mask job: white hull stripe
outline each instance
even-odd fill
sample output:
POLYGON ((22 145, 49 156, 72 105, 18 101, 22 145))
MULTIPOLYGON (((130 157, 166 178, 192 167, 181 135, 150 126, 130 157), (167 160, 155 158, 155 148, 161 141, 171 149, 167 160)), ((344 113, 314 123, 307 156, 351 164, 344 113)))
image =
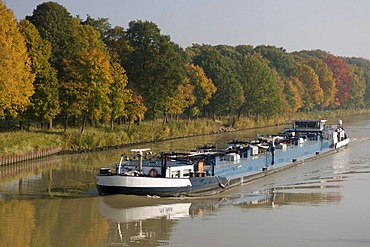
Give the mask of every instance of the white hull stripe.
POLYGON ((123 176, 97 176, 97 185, 104 186, 130 187, 141 188, 148 188, 148 187, 152 188, 156 187, 157 188, 162 188, 173 187, 171 188, 193 186, 188 178, 159 178, 145 177, 123 176))

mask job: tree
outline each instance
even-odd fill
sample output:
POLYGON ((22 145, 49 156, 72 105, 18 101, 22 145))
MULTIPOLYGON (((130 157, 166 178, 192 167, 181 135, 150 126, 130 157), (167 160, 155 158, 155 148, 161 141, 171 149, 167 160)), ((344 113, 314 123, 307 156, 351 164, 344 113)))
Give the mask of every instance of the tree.
POLYGON ((310 57, 307 62, 310 66, 315 72, 317 74, 320 86, 322 88, 324 97, 321 103, 322 108, 323 107, 334 106, 335 100, 336 89, 335 86, 335 80, 332 72, 326 63, 319 59, 314 57, 310 57))
POLYGON ((185 109, 191 106, 195 103, 194 88, 194 87, 190 82, 189 78, 185 78, 184 83, 179 85, 175 96, 170 97, 170 98, 165 110, 167 112, 170 114, 179 115, 183 113, 185 109))
POLYGON ((123 28, 124 27, 116 26, 112 29, 109 29, 105 34, 103 41, 106 44, 107 48, 111 53, 116 54, 119 58, 122 66, 124 66, 128 64, 128 60, 130 55, 133 51, 133 47, 130 44, 126 34, 123 28))
POLYGON ((297 64, 295 72, 295 76, 302 82, 305 88, 304 93, 302 97, 304 103, 303 108, 308 111, 312 110, 323 102, 324 97, 322 87, 321 89, 318 76, 313 68, 308 65, 304 59, 297 57, 297 64))
POLYGON ((370 105, 370 62, 368 59, 362 58, 350 57, 352 58, 344 58, 347 64, 351 65, 355 65, 362 69, 364 72, 364 77, 366 86, 365 95, 365 103, 366 105, 370 105))
POLYGON ((350 97, 349 99, 348 106, 352 108, 356 108, 363 107, 365 103, 366 82, 365 81, 364 70, 360 68, 356 65, 349 65, 349 68, 351 72, 351 76, 353 80, 352 80, 350 97))
POLYGON ((325 61, 325 60, 329 55, 330 57, 330 53, 327 52, 322 50, 317 49, 315 50, 304 50, 297 52, 293 52, 292 55, 297 55, 305 59, 305 60, 309 60, 311 58, 317 58, 321 60, 325 61))
POLYGON ((143 102, 143 98, 133 90, 129 90, 129 95, 130 95, 128 103, 126 105, 127 117, 128 123, 129 121, 130 126, 136 121, 142 121, 144 118, 145 113, 147 109, 143 102))
POLYGON ((87 15, 87 17, 85 21, 82 21, 81 19, 81 24, 84 25, 89 25, 91 26, 100 33, 100 36, 103 41, 105 40, 107 35, 111 29, 111 25, 108 20, 108 18, 101 18, 95 19, 93 18, 89 15, 87 15))
POLYGON ((96 125, 99 121, 106 122, 111 118, 111 103, 109 98, 110 88, 113 81, 109 55, 102 41, 101 42, 99 32, 89 25, 81 25, 79 20, 75 19, 74 23, 75 33, 80 41, 82 49, 72 57, 64 59, 61 65, 63 70, 60 89, 62 114, 65 121, 65 129, 67 126, 67 121, 69 117, 81 117, 82 123, 81 133, 83 132, 87 121, 96 125))
POLYGON ((265 58, 269 61, 269 65, 277 71, 281 77, 288 77, 292 76, 295 69, 296 62, 295 62, 294 58, 295 57, 290 54, 286 53, 285 49, 276 47, 274 46, 269 46, 261 45, 254 48, 255 52, 259 53, 265 58))
POLYGON ((303 101, 302 96, 305 95, 305 88, 303 84, 298 78, 294 77, 290 77, 287 81, 287 86, 283 89, 285 89, 284 92, 286 96, 286 99, 290 107, 292 112, 296 112, 302 107, 303 107, 304 102, 303 101))
POLYGON ((127 74, 126 76, 125 71, 119 63, 113 60, 111 63, 111 68, 112 72, 113 82, 110 87, 110 92, 109 97, 111 105, 111 118, 110 116, 111 124, 111 129, 113 132, 113 122, 121 117, 128 117, 127 111, 125 107, 129 100, 131 100, 131 94, 126 87, 128 82, 127 74))
POLYGON ((246 55, 250 54, 254 54, 255 52, 253 46, 249 45, 239 45, 235 47, 235 49, 243 58, 246 55))
POLYGON ((195 101, 193 106, 191 110, 191 115, 195 116, 199 114, 203 107, 209 104, 213 94, 215 93, 217 89, 215 85, 213 83, 211 79, 207 78, 202 68, 193 64, 188 64, 186 65, 187 73, 187 77, 189 80, 190 84, 194 86, 194 91, 195 101))
POLYGON ((129 58, 124 66, 127 72, 129 80, 129 88, 138 92, 142 97, 148 109, 147 116, 154 119, 161 111, 165 115, 166 106, 171 98, 175 95, 179 85, 184 81, 185 71, 185 55, 183 50, 176 44, 170 41, 170 37, 165 35, 160 35, 160 30, 155 23, 144 21, 133 21, 129 23, 129 27, 126 33, 131 46, 133 47, 133 51, 129 56, 129 58))
POLYGON ((60 111, 59 104, 59 99, 57 74, 56 70, 52 67, 49 61, 51 54, 51 46, 49 42, 41 38, 37 30, 33 24, 26 20, 22 20, 19 25, 20 30, 26 40, 26 44, 31 61, 31 67, 32 71, 35 75, 35 80, 33 83, 35 92, 30 99, 31 103, 27 110, 26 115, 31 118, 35 118, 41 121, 48 121, 50 130, 52 127, 52 121, 59 112, 60 111))
POLYGON ((67 10, 65 7, 55 2, 44 2, 36 7, 32 16, 27 16, 26 19, 27 19, 36 26, 42 38, 50 42, 52 47, 52 55, 50 60, 53 67, 57 69, 59 79, 63 75, 59 74, 64 71, 62 65, 63 59, 70 59, 76 55, 82 48, 81 39, 78 38, 75 27, 75 20, 67 10))
POLYGON ((62 107, 65 117, 71 116, 82 117, 82 125, 81 132, 83 132, 86 124, 87 119, 96 124, 100 120, 106 121, 110 118, 111 106, 110 101, 108 96, 110 92, 110 87, 112 80, 112 76, 110 70, 109 60, 105 53, 96 49, 90 49, 82 52, 79 56, 72 60, 64 60, 65 75, 62 79, 61 87, 63 92, 62 99, 63 97, 62 107))
POLYGON ((265 116, 275 115, 279 113, 281 105, 281 95, 276 72, 268 66, 267 61, 259 55, 251 55, 246 55, 242 64, 241 79, 245 102, 240 110, 249 114, 255 114, 265 116))
POLYGON ((224 114, 234 114, 244 102, 243 90, 241 85, 237 78, 238 78, 237 72, 235 70, 234 63, 229 57, 225 57, 215 48, 209 45, 204 45, 202 46, 195 46, 193 61, 194 64, 200 66, 204 71, 206 76, 212 80, 217 89, 206 109, 214 116, 224 114))
POLYGON ((348 102, 352 88, 351 87, 352 77, 351 79, 350 71, 348 66, 342 58, 330 55, 326 58, 325 62, 326 62, 333 73, 336 85, 336 102, 337 106, 344 105, 348 102))
POLYGON ((104 43, 111 54, 117 54, 112 56, 118 56, 121 62, 122 67, 128 62, 128 58, 129 54, 133 52, 133 49, 130 44, 126 34, 123 27, 119 26, 112 28, 110 23, 109 23, 107 18, 102 18, 94 19, 88 15, 85 21, 81 21, 81 24, 85 25, 89 25, 95 28, 100 34, 101 39, 104 43))
POLYGON ((4 3, 0 0, 0 58, 1 56, 0 65, 0 118, 4 118, 7 116, 15 117, 26 109, 30 103, 30 96, 34 93, 34 89, 32 83, 34 80, 34 76, 31 70, 31 62, 27 52, 25 40, 18 28, 17 23, 11 10, 7 9, 4 3))

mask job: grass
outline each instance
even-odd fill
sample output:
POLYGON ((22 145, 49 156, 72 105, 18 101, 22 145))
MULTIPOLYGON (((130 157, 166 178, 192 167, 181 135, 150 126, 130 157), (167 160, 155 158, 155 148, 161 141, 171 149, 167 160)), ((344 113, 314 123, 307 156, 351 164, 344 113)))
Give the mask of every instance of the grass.
POLYGON ((313 112, 297 113, 286 116, 280 115, 272 118, 268 118, 259 116, 245 117, 238 119, 234 116, 229 117, 225 117, 216 121, 208 119, 199 119, 190 121, 186 120, 170 120, 167 124, 163 125, 162 120, 143 122, 139 125, 116 125, 113 132, 108 126, 97 128, 89 127, 81 134, 79 128, 71 128, 64 132, 60 129, 55 129, 51 131, 42 131, 38 130, 0 133, 0 157, 16 154, 22 154, 34 151, 38 149, 54 146, 61 146, 65 150, 69 150, 76 151, 90 149, 96 149, 136 143, 146 143, 175 138, 180 138, 198 135, 212 134, 224 131, 230 131, 285 124, 290 123, 292 119, 317 118, 336 119, 341 117, 369 113, 370 109, 363 110, 343 110, 320 112, 313 112))
POLYGON ((63 141, 63 137, 61 135, 50 132, 51 133, 37 132, 28 132, 22 131, 20 132, 14 132, 0 133, 0 157, 16 154, 22 154, 34 151, 43 148, 54 146, 62 145, 63 141))

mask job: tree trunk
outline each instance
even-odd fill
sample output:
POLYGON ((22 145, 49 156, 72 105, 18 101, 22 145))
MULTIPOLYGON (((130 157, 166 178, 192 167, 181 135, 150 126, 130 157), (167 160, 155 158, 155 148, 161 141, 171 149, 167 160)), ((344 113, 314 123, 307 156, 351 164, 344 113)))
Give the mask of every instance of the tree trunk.
POLYGON ((168 123, 168 116, 166 112, 164 112, 163 126, 164 125, 168 123))
POLYGON ((242 110, 243 109, 239 108, 237 118, 237 120, 240 120, 242 110))
POLYGON ((29 118, 27 121, 27 131, 30 132, 30 126, 31 124, 29 118))
POLYGON ((86 125, 86 116, 83 117, 83 118, 81 130, 81 135, 83 133, 86 125))
POLYGON ((113 133, 114 125, 114 120, 112 118, 111 123, 111 130, 113 133))
POLYGON ((48 128, 49 130, 53 129, 53 119, 51 119, 49 120, 49 124, 48 128))
POLYGON ((67 118, 65 118, 63 122, 65 123, 63 123, 64 127, 64 132, 66 132, 67 128, 67 118))

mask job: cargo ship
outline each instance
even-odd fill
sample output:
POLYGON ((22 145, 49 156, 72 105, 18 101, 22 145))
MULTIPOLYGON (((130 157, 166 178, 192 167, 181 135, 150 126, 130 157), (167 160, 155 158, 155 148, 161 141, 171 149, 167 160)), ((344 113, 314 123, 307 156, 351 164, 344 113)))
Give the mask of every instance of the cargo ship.
POLYGON ((346 147, 351 140, 344 129, 341 119, 336 125, 328 125, 324 119, 316 120, 294 120, 290 126, 274 136, 261 137, 251 141, 231 141, 226 149, 218 150, 212 146, 199 147, 196 151, 184 153, 168 152, 162 152, 160 157, 147 158, 151 152, 149 148, 130 150, 137 154, 137 159, 130 159, 123 155, 118 163, 110 167, 101 167, 96 177, 96 185, 99 195, 120 194, 166 197, 197 197, 214 195, 233 187, 289 168, 313 159, 334 153, 346 147))

